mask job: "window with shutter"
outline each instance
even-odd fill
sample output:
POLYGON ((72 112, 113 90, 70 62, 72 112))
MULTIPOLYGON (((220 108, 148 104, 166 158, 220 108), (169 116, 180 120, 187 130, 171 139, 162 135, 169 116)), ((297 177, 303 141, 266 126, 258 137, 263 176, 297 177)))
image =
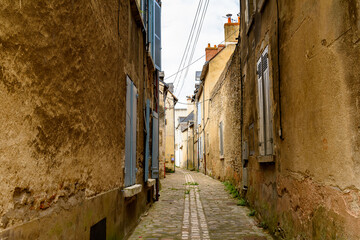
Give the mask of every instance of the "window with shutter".
POLYGON ((155 19, 154 23, 155 27, 154 36, 154 60, 156 68, 160 71, 161 71, 161 8, 159 4, 155 1, 155 19))
POLYGON ((219 127, 219 137, 220 153, 220 157, 223 158, 224 156, 224 147, 223 132, 223 122, 220 122, 219 127))
POLYGON ((264 145, 265 140, 264 125, 265 127, 264 120, 264 103, 263 88, 262 71, 261 58, 260 58, 257 63, 257 73, 258 93, 258 107, 259 113, 258 111, 259 127, 259 133, 258 137, 259 145, 259 154, 261 155, 265 155, 265 143, 264 145))
POLYGON ((150 151, 149 147, 150 135, 150 125, 149 127, 150 121, 150 101, 151 100, 147 99, 146 104, 145 117, 146 115, 145 124, 146 133, 145 150, 145 164, 144 179, 146 183, 148 181, 149 171, 149 159, 150 151))
POLYGON ((151 167, 152 173, 152 178, 154 179, 158 178, 159 174, 159 124, 158 113, 154 111, 153 112, 153 116, 152 123, 153 121, 152 136, 152 169, 151 167))
POLYGON ((137 89, 131 79, 127 75, 127 84, 126 107, 126 116, 125 149, 125 187, 127 187, 135 184, 136 180, 136 151, 137 145, 136 141, 137 121, 137 89))
POLYGON ((258 100, 259 120, 259 155, 273 155, 273 131, 272 120, 271 107, 270 86, 269 67, 268 50, 267 46, 261 55, 257 63, 258 100))

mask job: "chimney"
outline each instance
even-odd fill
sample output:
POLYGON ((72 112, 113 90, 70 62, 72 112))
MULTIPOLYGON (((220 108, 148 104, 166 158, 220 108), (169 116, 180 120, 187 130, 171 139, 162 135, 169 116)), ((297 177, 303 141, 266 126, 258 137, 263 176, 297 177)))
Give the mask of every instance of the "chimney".
POLYGON ((214 47, 211 47, 210 43, 208 43, 208 47, 205 49, 206 53, 206 61, 210 61, 213 57, 225 47, 224 45, 219 45, 218 48, 215 44, 214 47))
POLYGON ((172 83, 168 83, 169 89, 170 92, 174 93, 174 84, 172 83))
POLYGON ((232 14, 228 14, 226 15, 228 18, 228 22, 224 24, 225 42, 226 43, 235 43, 237 42, 236 38, 238 37, 240 25, 240 17, 238 17, 238 22, 232 22, 231 18, 232 16, 232 14))

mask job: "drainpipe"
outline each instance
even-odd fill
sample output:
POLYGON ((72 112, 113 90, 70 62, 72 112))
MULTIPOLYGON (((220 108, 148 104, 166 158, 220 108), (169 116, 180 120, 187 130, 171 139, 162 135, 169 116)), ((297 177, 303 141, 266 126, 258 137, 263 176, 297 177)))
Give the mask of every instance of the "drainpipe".
POLYGON ((188 154, 188 144, 189 146, 188 141, 188 122, 187 125, 187 136, 186 140, 187 150, 186 148, 187 152, 186 150, 187 155, 186 153, 187 165, 187 171, 189 168, 188 167, 189 163, 188 154))
POLYGON ((281 84, 280 67, 280 26, 279 28, 280 23, 279 10, 279 5, 278 0, 276 0, 277 14, 277 52, 278 70, 278 81, 279 87, 278 86, 279 101, 279 118, 280 124, 279 135, 281 140, 284 140, 283 136, 282 125, 282 117, 281 98, 281 87, 280 89, 281 84))
POLYGON ((204 174, 207 175, 207 171, 206 168, 207 170, 206 161, 206 146, 205 141, 206 143, 205 132, 205 87, 203 83, 203 91, 202 89, 203 93, 203 125, 204 123, 203 130, 203 150, 204 166, 204 174))
POLYGON ((175 160, 175 106, 176 102, 174 98, 174 95, 173 97, 173 126, 174 132, 173 130, 174 138, 174 153, 173 151, 174 155, 173 153, 174 165, 174 174, 175 172, 176 167, 175 160))

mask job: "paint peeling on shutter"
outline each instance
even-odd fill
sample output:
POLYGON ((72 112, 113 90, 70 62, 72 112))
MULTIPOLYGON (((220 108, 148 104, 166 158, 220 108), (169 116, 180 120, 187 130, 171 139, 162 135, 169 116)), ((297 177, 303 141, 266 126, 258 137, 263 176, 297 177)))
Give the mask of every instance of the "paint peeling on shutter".
POLYGON ((258 107, 259 113, 258 111, 259 117, 259 134, 258 138, 259 146, 259 154, 261 155, 265 155, 265 146, 264 141, 265 143, 264 122, 264 100, 262 75, 262 71, 261 58, 260 58, 257 63, 257 72, 258 92, 258 103, 259 109, 258 107))
POLYGON ((270 81, 269 74, 268 53, 268 48, 266 48, 262 56, 262 67, 264 87, 264 101, 265 113, 264 111, 265 117, 265 154, 268 155, 272 155, 273 153, 273 139, 272 118, 271 110, 270 89, 270 81))
POLYGON ((150 120, 150 101, 151 100, 147 99, 146 104, 146 121, 145 125, 146 131, 145 150, 145 168, 144 175, 145 173, 144 179, 146 183, 148 181, 149 171, 149 150, 150 132, 150 128, 149 124, 150 120))
POLYGON ((153 134, 152 139, 152 169, 151 167, 152 173, 152 178, 154 179, 159 177, 159 134, 158 115, 158 113, 154 112, 153 113, 153 126, 152 131, 153 134))

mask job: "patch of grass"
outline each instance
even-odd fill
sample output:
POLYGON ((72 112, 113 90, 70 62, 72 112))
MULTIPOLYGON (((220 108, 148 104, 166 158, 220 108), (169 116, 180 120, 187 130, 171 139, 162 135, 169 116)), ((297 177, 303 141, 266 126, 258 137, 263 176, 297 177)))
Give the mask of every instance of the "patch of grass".
POLYGON ((182 189, 174 188, 169 188, 169 190, 180 190, 182 189))
POLYGON ((185 190, 185 194, 189 194, 190 192, 190 190, 185 190))
POLYGON ((232 197, 240 200, 241 198, 241 197, 238 191, 235 187, 234 185, 227 181, 222 184, 224 184, 226 189, 230 194, 232 197))
POLYGON ((238 206, 246 206, 247 205, 247 201, 245 199, 241 198, 240 198, 237 203, 238 206))
POLYGON ((255 216, 256 214, 256 212, 253 208, 253 211, 252 209, 248 215, 249 216, 255 216))
POLYGON ((200 185, 196 182, 188 182, 186 183, 184 184, 186 185, 200 185))
POLYGON ((265 229, 268 229, 268 225, 264 222, 260 222, 258 225, 258 227, 265 229))
POLYGON ((166 167, 165 170, 166 173, 174 173, 175 171, 171 169, 166 167))

